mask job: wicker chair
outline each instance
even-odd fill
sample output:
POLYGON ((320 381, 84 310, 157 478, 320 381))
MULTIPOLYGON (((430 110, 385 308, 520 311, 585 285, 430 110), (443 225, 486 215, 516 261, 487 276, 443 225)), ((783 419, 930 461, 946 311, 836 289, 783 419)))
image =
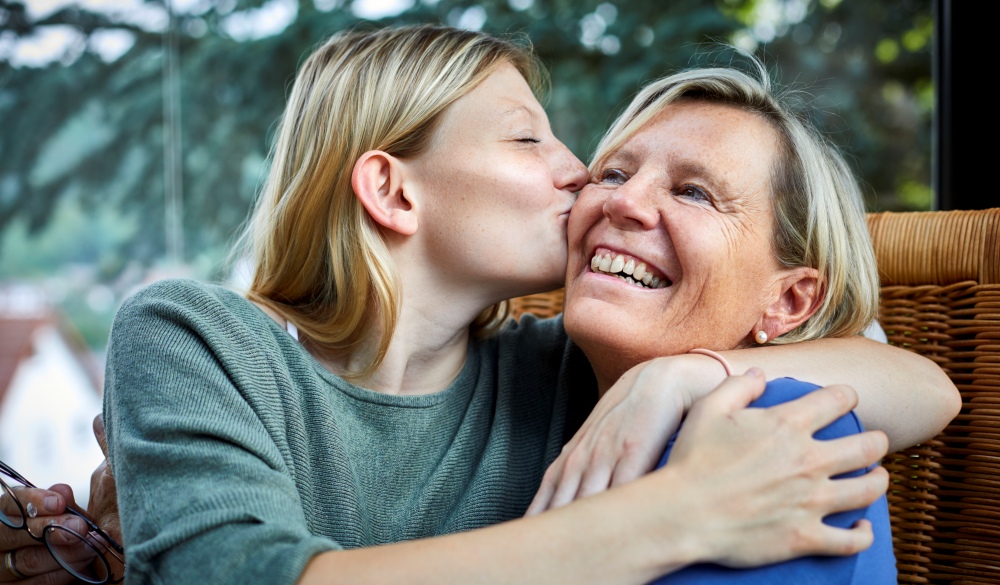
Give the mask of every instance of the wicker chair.
MULTIPOLYGON (((963 410, 941 434, 927 443, 887 456, 883 463, 892 476, 888 495, 900 583, 926 583, 956 585, 1000 584, 1000 208, 974 211, 949 211, 867 214, 882 279, 880 321, 891 343, 921 354, 941 365, 962 393, 963 410)), ((513 300, 514 315, 530 312, 549 317, 562 309, 562 290, 513 300)))

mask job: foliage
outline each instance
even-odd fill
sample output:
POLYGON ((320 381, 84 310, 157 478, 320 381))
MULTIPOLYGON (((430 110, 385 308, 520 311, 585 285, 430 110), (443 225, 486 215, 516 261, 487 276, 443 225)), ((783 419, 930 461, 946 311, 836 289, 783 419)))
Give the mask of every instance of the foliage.
MULTIPOLYGON (((795 0, 699 0, 604 2, 593 0, 423 0, 385 22, 437 22, 482 28, 498 34, 526 34, 552 72, 552 90, 547 106, 555 131, 578 156, 586 160, 602 131, 642 84, 677 68, 720 56, 712 41, 753 42, 778 77, 801 91, 797 94, 815 109, 813 119, 849 156, 867 185, 870 210, 930 206, 930 120, 933 96, 930 74, 930 2, 921 0, 884 3, 795 0)), ((11 230, 20 221, 33 234, 50 224, 63 201, 94 213, 110 209, 130 228, 117 230, 114 246, 99 246, 94 257, 109 278, 133 262, 150 264, 165 255, 164 106, 164 24, 137 24, 120 13, 100 13, 70 6, 34 22, 22 1, 0 0, 0 41, 29 38, 48 27, 71 25, 85 39, 112 29, 132 35, 135 44, 119 58, 105 62, 90 45, 42 68, 0 63, 0 229, 11 230)), ((262 174, 269 140, 297 65, 312 46, 339 29, 372 24, 354 15, 350 0, 203 0, 173 19, 179 58, 184 239, 187 262, 222 250, 246 216, 262 174), (288 1, 295 3, 296 16, 280 33, 258 38, 240 31, 233 20, 288 1)), ((164 3, 145 5, 165 14, 164 3)))

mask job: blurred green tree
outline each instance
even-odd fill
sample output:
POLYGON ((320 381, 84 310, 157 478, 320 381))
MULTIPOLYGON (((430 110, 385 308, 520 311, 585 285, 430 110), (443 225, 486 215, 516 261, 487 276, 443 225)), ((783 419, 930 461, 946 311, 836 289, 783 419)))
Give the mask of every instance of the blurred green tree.
POLYGON ((111 208, 129 222, 115 246, 91 246, 93 259, 109 277, 133 262, 152 264, 168 252, 165 195, 172 184, 183 196, 183 260, 220 255, 247 213, 264 169, 269 140, 297 65, 310 48, 332 33, 351 26, 435 22, 527 37, 550 69, 553 87, 546 105, 556 132, 581 159, 587 159, 603 130, 643 83, 676 69, 713 59, 730 59, 713 42, 730 42, 762 55, 776 77, 797 90, 815 122, 846 152, 864 181, 870 209, 926 209, 930 207, 931 25, 930 0, 902 0, 890 3, 826 0, 652 0, 608 1, 586 0, 400 0, 401 13, 369 21, 363 0, 201 0, 170 16, 170 0, 150 1, 136 9, 101 12, 70 6, 36 19, 22 0, 0 1, 0 230, 21 222, 31 234, 49 225, 61 203, 93 211, 111 208), (59 27, 68 27, 76 39, 59 59, 40 67, 15 63, 13 46, 59 27), (129 38, 130 48, 116 58, 102 57, 97 39, 110 33, 129 38), (272 34, 254 29, 279 8, 292 18, 272 34), (180 153, 176 163, 170 163, 170 152, 180 153), (179 67, 171 71, 171 54, 179 67))

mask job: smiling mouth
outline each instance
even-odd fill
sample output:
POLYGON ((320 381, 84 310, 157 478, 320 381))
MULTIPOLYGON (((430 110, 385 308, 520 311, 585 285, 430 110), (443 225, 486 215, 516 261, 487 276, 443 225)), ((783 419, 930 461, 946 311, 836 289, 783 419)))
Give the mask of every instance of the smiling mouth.
POLYGON ((593 272, 614 276, 625 282, 641 288, 652 289, 666 288, 672 284, 671 280, 664 275, 658 274, 643 262, 621 254, 614 255, 610 253, 602 255, 596 252, 591 261, 590 267, 593 272))

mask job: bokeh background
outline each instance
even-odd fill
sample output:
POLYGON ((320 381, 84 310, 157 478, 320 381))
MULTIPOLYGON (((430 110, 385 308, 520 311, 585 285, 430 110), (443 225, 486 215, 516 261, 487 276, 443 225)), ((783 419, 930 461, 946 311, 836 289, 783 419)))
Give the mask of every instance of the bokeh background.
POLYGON ((265 170, 267 148, 297 66, 310 49, 334 32, 351 26, 433 22, 528 38, 551 71, 552 88, 545 103, 555 132, 580 158, 586 161, 603 130, 643 84, 677 69, 725 57, 718 43, 729 43, 762 57, 775 79, 811 110, 811 120, 839 145, 862 180, 869 211, 931 209, 931 130, 935 99, 932 73, 934 21, 931 0, 581 0, 45 0, 0 0, 0 458, 40 485, 68 480, 85 501, 89 475, 100 459, 89 425, 100 409, 104 349, 114 311, 124 297, 143 284, 169 275, 230 282, 234 277, 226 261, 228 247, 247 214, 265 170))

